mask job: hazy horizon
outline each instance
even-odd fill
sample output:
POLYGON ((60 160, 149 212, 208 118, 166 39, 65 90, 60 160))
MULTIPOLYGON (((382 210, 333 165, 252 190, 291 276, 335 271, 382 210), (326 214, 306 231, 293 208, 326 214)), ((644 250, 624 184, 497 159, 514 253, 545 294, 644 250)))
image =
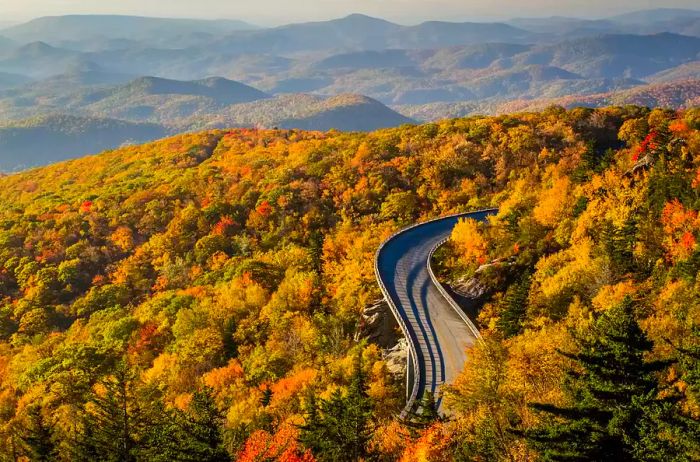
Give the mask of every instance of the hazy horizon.
POLYGON ((524 4, 516 0, 504 0, 496 3, 479 0, 438 0, 426 1, 404 0, 318 0, 290 6, 288 2, 280 0, 260 0, 254 3, 213 0, 200 0, 194 7, 192 2, 183 0, 154 0, 147 2, 132 0, 124 0, 117 3, 92 0, 30 0, 20 3, 13 0, 0 0, 0 10, 3 14, 0 23, 26 21, 37 17, 79 14, 109 14, 160 17, 212 19, 238 19, 263 26, 276 25, 294 22, 332 19, 356 13, 379 17, 397 22, 414 23, 429 20, 476 21, 503 20, 520 17, 540 17, 561 16, 591 18, 600 18, 640 10, 658 8, 700 8, 696 0, 681 0, 665 2, 661 6, 658 1, 620 0, 611 9, 609 0, 572 0, 557 2, 546 0, 534 0, 524 4))

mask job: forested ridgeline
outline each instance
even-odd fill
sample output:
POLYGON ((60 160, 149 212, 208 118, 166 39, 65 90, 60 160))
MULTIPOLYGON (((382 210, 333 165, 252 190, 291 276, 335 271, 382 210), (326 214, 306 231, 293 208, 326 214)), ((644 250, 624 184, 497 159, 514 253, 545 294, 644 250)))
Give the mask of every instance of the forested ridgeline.
POLYGON ((181 136, 0 178, 0 460, 408 460, 693 460, 700 457, 698 442, 700 343, 697 274, 699 266, 700 111, 674 112, 627 107, 591 110, 550 108, 542 113, 463 119, 362 134, 259 130, 215 131, 181 136), (449 421, 434 414, 427 395, 423 411, 408 423, 396 420, 405 396, 403 377, 390 372, 383 350, 365 340, 355 341, 363 309, 381 296, 374 277, 373 258, 378 245, 398 228, 429 217, 495 205, 500 213, 485 225, 463 220, 438 256, 438 271, 447 280, 477 281, 485 295, 478 319, 486 340, 472 351, 464 372, 445 399, 453 414, 449 421))

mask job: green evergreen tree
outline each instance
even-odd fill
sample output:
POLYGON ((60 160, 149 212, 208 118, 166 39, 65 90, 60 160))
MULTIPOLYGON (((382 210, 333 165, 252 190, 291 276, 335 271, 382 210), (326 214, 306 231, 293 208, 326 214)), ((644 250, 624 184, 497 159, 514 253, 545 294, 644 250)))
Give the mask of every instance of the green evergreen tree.
MULTIPOLYGON (((687 385, 686 393, 689 399, 696 403, 700 403, 700 327, 695 327, 693 330, 694 345, 688 349, 679 349, 679 361, 683 371, 682 379, 687 385)), ((700 460, 700 433, 700 420, 696 418, 692 420, 688 419, 688 431, 682 433, 683 440, 686 444, 689 453, 693 454, 695 460, 700 460)))
POLYGON ((524 433, 531 446, 539 452, 544 461, 661 461, 684 460, 676 436, 681 429, 681 424, 675 415, 675 397, 660 398, 660 386, 656 378, 658 372, 668 366, 667 362, 645 361, 644 356, 652 350, 653 344, 645 335, 634 317, 632 300, 628 297, 620 305, 605 312, 596 320, 588 337, 574 336, 580 352, 574 353, 560 353, 575 362, 579 367, 569 371, 564 385, 572 404, 569 408, 535 403, 532 407, 551 417, 544 425, 524 433))
POLYGON ((371 420, 372 406, 367 391, 366 379, 362 366, 361 354, 359 352, 355 359, 353 376, 347 392, 343 394, 340 390, 336 390, 328 400, 317 400, 313 398, 307 402, 305 424, 301 426, 299 441, 306 447, 311 450, 319 461, 356 461, 363 460, 369 457, 369 443, 372 435, 371 420))
POLYGON ((181 452, 185 456, 177 460, 197 462, 229 462, 231 458, 225 448, 222 430, 224 425, 225 418, 219 410, 209 388, 203 388, 194 394, 190 408, 190 412, 184 414, 182 429, 184 433, 182 439, 181 452))
POLYGON ((96 460, 108 462, 128 462, 135 461, 139 449, 142 436, 146 433, 145 429, 152 425, 137 398, 134 374, 124 362, 116 366, 114 374, 101 381, 103 391, 92 395, 87 406, 83 433, 79 447, 77 458, 81 460, 96 460))
POLYGON ((224 417, 218 409, 209 389, 205 388, 196 392, 187 411, 166 409, 160 401, 157 407, 160 418, 152 421, 145 430, 137 455, 139 460, 147 460, 151 462, 229 462, 231 458, 225 448, 223 434, 224 417))
POLYGON ((523 327, 523 323, 526 318, 526 313, 528 299, 531 283, 531 276, 529 272, 525 272, 520 280, 510 285, 506 291, 504 299, 504 306, 500 314, 497 326, 505 338, 509 338, 522 332, 523 327))
POLYGON ((263 396, 262 396, 260 401, 262 406, 264 407, 268 407, 272 399, 273 394, 272 390, 268 385, 263 391, 263 396))
POLYGON ((635 218, 631 216, 621 227, 617 227, 608 221, 601 226, 600 239, 604 249, 610 260, 611 268, 615 275, 620 276, 633 271, 637 268, 634 255, 634 247, 637 240, 637 226, 635 218))
POLYGON ((21 440, 26 456, 32 461, 40 462, 49 461, 53 461, 57 456, 57 449, 54 437, 54 431, 52 425, 48 424, 42 413, 41 406, 30 406, 27 413, 25 432, 21 436, 21 440))

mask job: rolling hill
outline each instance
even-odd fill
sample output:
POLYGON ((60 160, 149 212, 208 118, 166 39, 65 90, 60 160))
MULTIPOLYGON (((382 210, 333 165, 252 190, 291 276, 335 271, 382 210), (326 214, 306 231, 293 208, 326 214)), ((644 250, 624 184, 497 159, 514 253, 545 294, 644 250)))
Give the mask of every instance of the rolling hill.
MULTIPOLYGON (((153 95, 151 100, 139 93, 137 99, 143 105, 110 107, 116 100, 107 98, 80 111, 72 108, 78 116, 60 114, 58 106, 46 115, 38 115, 29 119, 5 122, 0 127, 0 171, 14 171, 115 148, 127 143, 142 142, 181 132, 206 128, 263 127, 295 128, 320 131, 335 129, 343 131, 366 131, 412 123, 413 120, 394 111, 375 100, 357 95, 345 95, 329 98, 302 94, 290 95, 218 107, 206 97, 185 95, 153 95), (119 115, 122 119, 106 118, 104 114, 119 115), (155 123, 150 121, 164 119, 169 123, 155 123), (199 110, 191 111, 194 104, 199 110)), ((212 79, 198 84, 200 88, 215 88, 221 84, 212 79)), ((134 88, 127 85, 119 89, 134 88)))
POLYGON ((10 88, 14 88, 25 84, 31 81, 31 79, 25 76, 17 74, 8 73, 0 72, 0 91, 6 89, 10 88))
POLYGON ((69 112, 75 115, 90 117, 113 118, 142 122, 177 124, 180 120, 198 114, 215 112, 227 106, 268 98, 267 94, 241 83, 221 78, 211 78, 195 81, 181 81, 151 77, 138 78, 122 83, 129 76, 89 70, 82 72, 60 75, 0 94, 0 112, 7 118, 22 118, 38 116, 46 112, 69 112))
POLYGON ((515 102, 501 106, 500 110, 504 112, 512 110, 537 110, 552 104, 555 104, 570 108, 579 106, 592 107, 602 107, 610 105, 635 105, 649 107, 658 107, 672 109, 682 109, 694 107, 700 105, 700 80, 689 80, 679 82, 650 84, 621 91, 604 93, 585 96, 570 96, 556 99, 525 102, 515 102))
POLYGON ((167 134, 165 128, 151 124, 136 124, 119 120, 87 118, 58 115, 48 115, 33 119, 0 124, 0 171, 14 171, 98 152, 131 143, 140 143, 163 137, 167 134))
POLYGON ((4 29, 0 34, 19 42, 43 41, 54 44, 74 45, 78 48, 88 42, 107 39, 128 39, 134 41, 145 41, 158 46, 167 47, 191 45, 187 40, 194 40, 197 44, 203 39, 209 39, 216 34, 223 34, 238 30, 251 29, 256 27, 241 21, 229 20, 207 20, 156 18, 132 16, 104 15, 65 15, 40 18, 4 29))
POLYGON ((87 56, 79 52, 51 46, 44 42, 36 41, 14 49, 10 52, 0 57, 0 71, 25 75, 36 78, 41 78, 60 73, 64 70, 72 68, 91 65, 90 61, 87 56))
POLYGON ((231 106, 217 115, 191 119, 190 125, 211 128, 261 126, 265 127, 294 128, 319 131, 338 129, 346 131, 369 131, 381 128, 393 127, 414 122, 414 121, 394 111, 377 101, 367 97, 349 94, 326 98, 304 94, 284 96, 250 103, 231 106))
POLYGON ((212 45, 218 50, 226 52, 286 54, 303 51, 336 50, 382 50, 392 48, 421 48, 425 49, 491 41, 508 42, 521 42, 533 38, 531 33, 506 24, 498 23, 467 23, 427 22, 413 26, 403 26, 380 19, 358 14, 354 14, 346 17, 334 20, 291 25, 256 31, 238 31, 212 45))

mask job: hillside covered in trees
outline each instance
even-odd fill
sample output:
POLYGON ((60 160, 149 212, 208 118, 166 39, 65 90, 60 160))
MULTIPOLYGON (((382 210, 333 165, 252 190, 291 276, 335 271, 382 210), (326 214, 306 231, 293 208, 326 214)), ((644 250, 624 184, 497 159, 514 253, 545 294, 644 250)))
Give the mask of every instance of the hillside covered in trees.
POLYGON ((676 112, 635 107, 566 110, 555 106, 543 112, 463 119, 363 133, 236 129, 188 134, 0 178, 0 460, 256 461, 421 460, 698 460, 700 406, 700 304, 698 300, 700 180, 700 110, 676 112), (423 410, 406 423, 396 419, 405 397, 404 378, 390 369, 384 350, 362 338, 364 308, 380 298, 373 267, 374 253, 381 242, 399 228, 419 220, 486 206, 499 206, 500 212, 485 225, 463 220, 436 258, 440 276, 455 286, 481 287, 478 319, 485 340, 471 351, 463 374, 445 395, 449 418, 436 416, 426 395, 423 410))

